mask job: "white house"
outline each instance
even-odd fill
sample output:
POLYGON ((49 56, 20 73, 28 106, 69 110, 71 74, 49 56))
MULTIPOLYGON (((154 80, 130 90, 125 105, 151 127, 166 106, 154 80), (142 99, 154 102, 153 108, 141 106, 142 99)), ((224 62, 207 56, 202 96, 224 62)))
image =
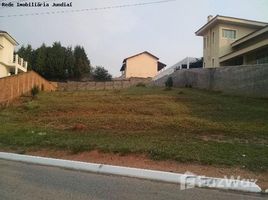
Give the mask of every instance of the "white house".
POLYGON ((21 73, 23 72, 27 72, 27 64, 29 64, 17 55, 14 54, 15 48, 18 44, 18 42, 10 35, 7 32, 3 31, 0 30, 0 78, 1 78, 15 74, 21 73))
POLYGON ((189 69, 190 69, 191 62, 192 63, 198 61, 198 58, 191 57, 187 57, 177 63, 173 65, 172 66, 167 68, 163 68, 154 78, 153 76, 153 80, 156 80, 165 76, 172 74, 174 71, 179 70, 184 68, 189 69))

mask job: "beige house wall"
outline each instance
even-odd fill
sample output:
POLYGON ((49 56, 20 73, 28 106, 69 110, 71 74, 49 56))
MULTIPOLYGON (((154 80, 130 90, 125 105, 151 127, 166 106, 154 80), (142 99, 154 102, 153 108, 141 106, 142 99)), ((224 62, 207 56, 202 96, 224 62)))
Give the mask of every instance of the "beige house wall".
POLYGON ((209 68, 217 66, 219 66, 219 27, 217 24, 216 26, 208 30, 206 34, 204 35, 203 39, 203 48, 204 66, 205 68, 209 68), (212 61, 214 58, 214 66, 213 65, 212 61), (206 44, 204 44, 205 41, 206 44))
POLYGON ((10 75, 10 73, 15 74, 17 74, 23 72, 27 72, 27 66, 29 64, 17 55, 14 58, 15 44, 8 40, 6 36, 7 35, 0 35, 0 78, 2 78, 10 75))
POLYGON ((232 43, 241 38, 257 30, 258 29, 235 25, 225 24, 217 24, 217 25, 210 29, 205 34, 203 38, 207 39, 205 40, 203 39, 203 46, 204 68, 210 68, 219 67, 220 65, 220 57, 230 53, 233 51, 231 46, 231 42, 232 43), (237 30, 236 31, 236 39, 232 39, 224 38, 222 35, 223 29, 237 30), (213 33, 214 35, 214 41, 213 38, 213 33), (206 41, 206 46, 204 43, 206 41))
POLYGON ((15 50, 15 46, 8 40, 5 37, 1 36, 0 37, 0 45, 1 45, 5 48, 1 48, 0 51, 0 61, 6 63, 12 63, 13 61, 13 55, 15 50))
POLYGON ((235 52, 229 55, 227 55, 220 59, 221 62, 227 61, 235 57, 240 56, 244 56, 244 62, 245 65, 250 64, 257 64, 256 61, 257 55, 260 53, 259 50, 260 49, 263 47, 268 46, 268 38, 260 41, 256 40, 254 40, 253 39, 252 44, 246 47, 244 47, 235 51, 235 52))
POLYGON ((232 43, 241 38, 257 30, 258 29, 252 28, 241 26, 225 24, 221 24, 219 25, 220 29, 220 33, 219 53, 219 57, 220 57, 232 52, 231 43, 232 43), (237 31, 236 32, 236 39, 231 39, 223 38, 222 35, 222 30, 224 29, 228 29, 237 31))
POLYGON ((158 60, 155 58, 145 53, 134 57, 127 59, 126 63, 126 67, 125 71, 126 75, 126 78, 137 77, 144 78, 153 77, 157 75, 158 71, 158 60))
POLYGON ((5 66, 1 64, 0 65, 0 78, 7 76, 9 76, 9 71, 6 66, 5 66))

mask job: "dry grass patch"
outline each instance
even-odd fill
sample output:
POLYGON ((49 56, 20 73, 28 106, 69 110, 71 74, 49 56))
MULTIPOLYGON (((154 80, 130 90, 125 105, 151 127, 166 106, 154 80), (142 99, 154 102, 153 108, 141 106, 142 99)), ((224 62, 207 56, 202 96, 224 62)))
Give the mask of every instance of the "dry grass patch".
POLYGON ((75 153, 96 150, 115 153, 126 154, 132 153, 148 155, 153 160, 172 160, 180 162, 192 162, 204 164, 211 164, 235 166, 252 170, 268 171, 268 118, 268 99, 259 99, 230 96, 212 92, 189 89, 174 89, 166 92, 161 88, 138 88, 134 87, 126 90, 116 91, 63 92, 42 93, 33 101, 26 100, 19 104, 0 110, 1 127, 0 132, 0 148, 9 148, 24 151, 30 148, 42 149, 47 148, 71 151, 75 153))

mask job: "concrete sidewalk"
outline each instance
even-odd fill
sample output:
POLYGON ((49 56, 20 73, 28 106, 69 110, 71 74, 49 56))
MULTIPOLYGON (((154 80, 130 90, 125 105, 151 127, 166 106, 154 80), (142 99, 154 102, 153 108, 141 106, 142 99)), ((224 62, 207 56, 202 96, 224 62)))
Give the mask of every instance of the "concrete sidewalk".
POLYGON ((82 200, 94 199, 99 200, 105 199, 114 200, 136 199, 143 200, 159 200, 163 199, 174 200, 179 199, 186 200, 223 200, 227 199, 232 200, 262 200, 267 199, 267 196, 263 196, 259 194, 245 194, 221 190, 204 189, 196 188, 181 191, 179 184, 172 184, 161 182, 157 182, 132 178, 83 172, 79 171, 67 170, 55 167, 50 167, 3 160, 0 159, 0 199, 7 200, 26 200, 49 199, 82 200))
POLYGON ((144 169, 126 167, 107 165, 74 161, 58 159, 48 158, 33 156, 21 155, 17 154, 0 152, 0 159, 3 159, 11 161, 16 161, 35 164, 42 165, 58 167, 75 170, 79 170, 96 173, 124 176, 144 179, 174 183, 180 184, 186 188, 193 187, 203 187, 221 189, 233 190, 238 191, 260 193, 261 189, 255 182, 240 180, 236 180, 216 178, 200 176, 190 174, 182 174, 160 171, 144 169))

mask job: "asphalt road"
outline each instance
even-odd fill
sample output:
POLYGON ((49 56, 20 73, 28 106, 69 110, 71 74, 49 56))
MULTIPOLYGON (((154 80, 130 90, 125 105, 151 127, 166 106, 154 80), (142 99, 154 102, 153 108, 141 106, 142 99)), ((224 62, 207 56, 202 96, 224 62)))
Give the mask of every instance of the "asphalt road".
POLYGON ((179 185, 156 182, 123 177, 95 174, 68 170, 57 168, 20 163, 0 160, 0 200, 51 200, 55 199, 60 200, 87 200, 91 199, 98 200, 104 199, 113 200, 137 199, 141 200, 144 199, 148 200, 152 199, 156 200, 161 199, 171 199, 196 200, 202 199, 209 200, 222 200, 226 199, 231 200, 246 200, 253 199, 255 200, 268 199, 268 196, 254 195, 223 191, 196 188, 187 190, 181 191, 179 185))

